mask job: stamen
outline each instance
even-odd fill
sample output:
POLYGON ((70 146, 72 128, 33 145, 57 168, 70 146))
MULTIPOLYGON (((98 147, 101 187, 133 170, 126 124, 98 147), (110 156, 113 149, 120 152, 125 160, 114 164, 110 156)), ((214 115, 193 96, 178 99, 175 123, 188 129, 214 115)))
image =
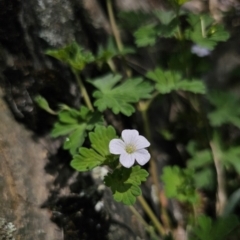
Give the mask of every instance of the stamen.
POLYGON ((134 145, 130 144, 128 144, 125 149, 127 153, 131 154, 132 153, 136 151, 136 147, 134 145))

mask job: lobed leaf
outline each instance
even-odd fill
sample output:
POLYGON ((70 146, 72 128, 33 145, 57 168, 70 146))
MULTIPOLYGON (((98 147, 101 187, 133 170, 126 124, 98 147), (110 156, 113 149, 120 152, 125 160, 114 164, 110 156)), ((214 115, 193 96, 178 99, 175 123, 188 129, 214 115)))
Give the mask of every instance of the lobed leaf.
POLYGON ((79 147, 82 146, 87 135, 87 131, 91 130, 96 126, 102 125, 103 123, 101 114, 98 112, 92 112, 87 108, 83 106, 78 110, 67 107, 63 110, 58 113, 58 122, 55 123, 51 135, 52 137, 67 136, 63 145, 64 149, 69 150, 72 155, 74 155, 79 147))
POLYGON ((79 150, 79 154, 76 154, 71 162, 71 166, 77 170, 78 171, 88 171, 98 166, 105 164, 106 162, 109 163, 109 161, 113 160, 114 161, 113 157, 111 158, 109 150, 109 143, 112 139, 116 138, 116 134, 115 129, 111 126, 106 127, 102 126, 97 126, 94 132, 90 132, 89 134, 89 138, 91 142, 91 148, 87 148, 81 147, 79 150))
POLYGON ((146 77, 156 82, 155 88, 161 93, 164 94, 170 93, 170 92, 179 90, 192 92, 195 93, 203 94, 206 92, 206 88, 203 82, 199 80, 193 80, 191 81, 186 79, 182 79, 182 77, 180 73, 172 71, 165 71, 159 68, 156 68, 155 70, 147 72, 146 77))
POLYGON ((109 173, 105 178, 105 184, 110 187, 113 193, 114 199, 119 202, 123 202, 126 205, 132 205, 136 201, 136 197, 140 195, 141 195, 141 190, 139 186, 143 180, 144 181, 145 181, 148 174, 146 170, 140 168, 140 166, 135 166, 129 169, 125 168, 122 167, 114 170, 113 173, 109 173))
POLYGON ((132 104, 137 102, 142 99, 150 98, 150 93, 152 92, 153 88, 148 82, 144 82, 142 78, 127 79, 126 81, 116 86, 116 84, 120 82, 121 76, 119 75, 114 75, 110 74, 104 77, 89 82, 97 88, 100 89, 93 93, 93 97, 97 99, 94 103, 94 107, 95 105, 101 113, 109 107, 115 114, 122 113, 127 116, 130 116, 135 110, 132 104))

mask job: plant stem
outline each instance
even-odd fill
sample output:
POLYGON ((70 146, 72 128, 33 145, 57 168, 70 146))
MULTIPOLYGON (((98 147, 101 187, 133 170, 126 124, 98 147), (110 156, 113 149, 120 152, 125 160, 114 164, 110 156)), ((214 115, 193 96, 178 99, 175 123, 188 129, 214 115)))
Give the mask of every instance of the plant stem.
POLYGON ((116 73, 116 67, 112 59, 109 59, 107 62, 108 65, 110 69, 113 73, 116 73))
POLYGON ((113 33, 117 46, 119 51, 122 52, 123 48, 123 46, 120 35, 115 19, 113 11, 112 4, 111 0, 106 0, 107 4, 107 8, 110 21, 110 23, 113 33))
MULTIPOLYGON (((166 209, 165 210, 166 204, 166 199, 165 195, 163 191, 160 191, 159 180, 158 174, 157 171, 157 167, 156 162, 154 158, 152 158, 149 163, 150 163, 150 173, 152 177, 153 181, 154 186, 155 184, 156 190, 156 194, 159 199, 159 201, 161 208, 161 217, 164 223, 164 226, 169 229, 170 227, 169 220, 166 209)), ((151 141, 152 138, 150 129, 150 125, 149 120, 147 114, 148 109, 151 103, 153 98, 155 98, 158 94, 157 92, 150 101, 145 102, 141 101, 139 103, 139 109, 142 115, 143 120, 144 124, 144 128, 145 132, 147 138, 151 141)), ((151 147, 150 149, 150 154, 151 152, 151 147)))
POLYGON ((156 234, 152 226, 149 225, 138 212, 133 206, 129 206, 130 209, 133 213, 139 220, 144 226, 146 229, 146 230, 150 235, 151 236, 155 238, 156 240, 157 238, 156 234))
POLYGON ((93 107, 90 99, 86 89, 80 77, 79 72, 75 71, 77 70, 72 69, 73 72, 75 76, 80 89, 80 91, 88 108, 92 111, 94 111, 94 108, 93 107))
POLYGON ((147 214, 155 226, 158 231, 160 235, 164 235, 165 233, 165 231, 163 227, 159 221, 156 217, 155 215, 145 200, 142 196, 138 196, 138 200, 143 208, 144 210, 147 214))
POLYGON ((219 216, 221 216, 224 210, 225 204, 226 206, 227 196, 225 186, 226 186, 225 179, 225 174, 223 166, 221 162, 221 150, 219 144, 215 141, 211 141, 210 143, 211 151, 212 149, 213 158, 216 170, 217 176, 217 181, 218 185, 217 194, 216 211, 219 216))

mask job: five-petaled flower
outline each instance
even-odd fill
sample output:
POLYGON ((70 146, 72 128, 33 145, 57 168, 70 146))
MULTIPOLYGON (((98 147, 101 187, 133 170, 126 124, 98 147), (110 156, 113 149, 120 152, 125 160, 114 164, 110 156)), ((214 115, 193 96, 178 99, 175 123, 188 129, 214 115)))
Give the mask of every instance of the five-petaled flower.
POLYGON ((141 136, 137 130, 123 130, 121 135, 122 139, 114 139, 110 141, 109 146, 110 153, 118 155, 120 155, 120 162, 124 167, 129 168, 134 164, 135 160, 141 165, 143 165, 147 163, 150 159, 150 155, 148 151, 144 148, 151 146, 149 142, 145 137, 141 136))

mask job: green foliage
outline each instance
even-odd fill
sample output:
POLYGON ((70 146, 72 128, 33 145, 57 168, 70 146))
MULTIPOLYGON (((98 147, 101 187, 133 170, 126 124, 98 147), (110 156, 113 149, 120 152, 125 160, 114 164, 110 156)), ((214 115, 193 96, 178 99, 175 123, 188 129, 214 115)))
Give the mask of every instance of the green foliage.
POLYGON ((109 38, 108 42, 106 47, 104 47, 100 45, 96 59, 97 63, 98 61, 99 65, 102 65, 104 63, 106 63, 111 59, 117 56, 123 56, 125 55, 134 53, 136 51, 132 48, 131 48, 124 46, 123 50, 120 53, 118 50, 112 38, 109 38))
POLYGON ((149 21, 149 19, 151 16, 151 14, 141 11, 126 11, 128 12, 123 11, 125 12, 120 12, 119 16, 118 14, 120 20, 120 24, 124 30, 125 29, 134 30, 145 24, 149 21))
POLYGON ((230 123, 234 125, 239 128, 240 128, 240 110, 239 106, 240 102, 238 98, 235 96, 227 92, 213 92, 208 95, 208 100, 209 100, 211 104, 215 106, 215 110, 208 114, 208 117, 210 121, 210 124, 214 127, 218 127, 226 123, 230 123))
POLYGON ((89 138, 91 143, 91 148, 87 148, 81 147, 78 154, 76 154, 71 162, 71 166, 78 171, 82 172, 91 170, 96 167, 108 163, 108 164, 115 161, 111 154, 110 156, 109 147, 109 143, 112 139, 116 138, 116 133, 114 128, 110 126, 108 127, 101 126, 97 126, 94 132, 90 132, 89 134, 89 138))
POLYGON ((225 217, 226 218, 220 218, 213 222, 211 218, 203 215, 198 217, 196 226, 192 229, 192 235, 189 240, 225 240, 227 237, 239 224, 238 218, 234 215, 225 217))
POLYGON ((166 94, 172 92, 170 91, 175 91, 179 90, 192 92, 195 93, 203 94, 207 91, 203 82, 199 80, 193 80, 191 81, 187 79, 183 79, 183 78, 180 73, 172 71, 165 71, 159 68, 156 68, 155 70, 147 72, 146 77, 156 82, 155 86, 158 91, 163 94, 166 94))
POLYGON ((47 112, 54 115, 57 114, 55 111, 50 108, 48 103, 46 99, 43 97, 39 95, 35 97, 34 100, 38 105, 38 106, 47 112))
POLYGON ((191 40, 200 46, 207 48, 211 50, 216 46, 218 42, 222 41, 226 41, 229 37, 229 33, 225 30, 223 25, 218 24, 214 23, 214 21, 209 14, 199 15, 193 14, 189 14, 188 17, 188 21, 190 25, 191 28, 185 31, 185 35, 187 39, 191 40))
POLYGON ((238 146, 234 146, 222 152, 222 159, 223 163, 227 166, 228 165, 234 166, 232 167, 238 172, 236 173, 240 174, 240 147, 238 146))
POLYGON ((83 106, 78 110, 66 107, 58 113, 58 122, 55 123, 51 135, 52 137, 67 136, 63 146, 65 149, 69 150, 73 156, 76 152, 77 148, 79 148, 83 143, 85 139, 87 131, 91 131, 95 126, 102 125, 103 123, 102 117, 100 113, 96 112, 92 112, 86 107, 83 106))
POLYGON ((125 204, 126 205, 132 205, 135 203, 136 199, 137 196, 141 195, 141 190, 139 186, 141 182, 146 181, 147 175, 148 177, 148 172, 145 170, 140 168, 140 166, 135 166, 133 167, 128 169, 123 167, 115 169, 113 172, 108 174, 105 178, 105 184, 110 187, 113 193, 114 198, 117 202, 121 202, 125 204))
POLYGON ((144 47, 149 45, 152 46, 156 43, 156 39, 158 35, 157 29, 155 24, 149 24, 140 28, 136 31, 134 32, 135 42, 138 47, 144 47))
POLYGON ((135 110, 132 104, 137 102, 142 99, 150 98, 150 93, 152 92, 153 88, 148 82, 144 82, 142 78, 126 79, 123 83, 119 84, 122 77, 119 75, 115 75, 109 74, 105 76, 98 79, 93 80, 89 81, 92 85, 94 85, 98 90, 93 93, 93 97, 97 99, 94 103, 94 107, 95 105, 101 113, 109 107, 115 114, 122 113, 127 116, 130 116, 135 110))
POLYGON ((80 46, 75 42, 72 43, 62 48, 55 50, 48 50, 47 49, 46 54, 55 58, 69 65, 72 69, 78 70, 82 71, 85 67, 87 63, 88 64, 94 61, 94 57, 91 52, 87 51, 84 51, 82 47, 80 46))
POLYGON ((176 33, 178 28, 178 22, 176 16, 176 14, 172 11, 156 11, 155 10, 154 15, 157 19, 157 20, 161 22, 152 23, 142 26, 137 30, 134 32, 135 42, 138 47, 144 47, 149 45, 152 46, 156 43, 158 37, 162 37, 167 38, 173 37, 176 33))
POLYGON ((176 17, 176 13, 172 11, 164 11, 160 10, 162 11, 155 11, 154 14, 160 21, 160 24, 158 24, 157 29, 157 35, 161 37, 169 38, 174 36, 178 30, 178 26, 179 22, 177 18, 176 17))
POLYGON ((167 197, 171 198, 175 198, 182 202, 186 202, 194 204, 197 203, 198 199, 198 195, 195 189, 194 180, 194 172, 190 169, 182 169, 177 166, 169 167, 171 166, 167 166, 163 168, 163 173, 161 177, 161 178, 165 185, 165 192, 167 197))
POLYGON ((210 150, 211 149, 197 150, 196 142, 190 141, 187 147, 187 149, 188 153, 192 155, 192 158, 187 160, 187 167, 194 170, 194 180, 196 188, 213 189, 214 185, 214 171, 212 168, 213 163, 212 154, 210 150))

